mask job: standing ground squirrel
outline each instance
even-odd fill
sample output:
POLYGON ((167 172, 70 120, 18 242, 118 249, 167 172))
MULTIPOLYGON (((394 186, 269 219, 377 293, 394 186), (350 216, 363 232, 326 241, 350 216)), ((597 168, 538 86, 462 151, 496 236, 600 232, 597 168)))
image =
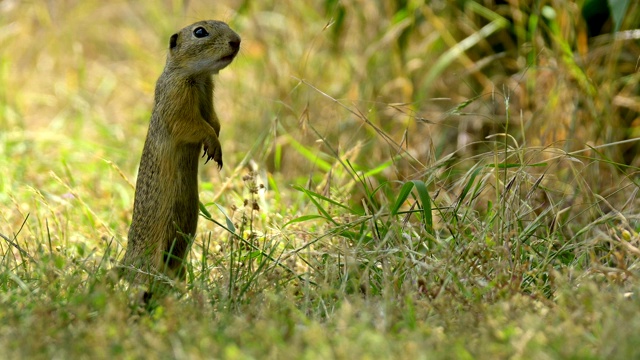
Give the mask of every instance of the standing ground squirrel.
POLYGON ((123 262, 129 271, 128 279, 140 278, 143 273, 157 274, 162 273, 172 278, 185 279, 184 263, 196 229, 199 209, 197 172, 201 148, 207 158, 205 163, 212 159, 222 168, 222 152, 219 140, 220 123, 214 109, 213 96, 214 85, 212 76, 231 63, 240 48, 241 38, 223 22, 210 20, 197 22, 184 28, 170 38, 166 65, 156 84, 154 106, 140 164, 136 185, 132 223, 128 235, 128 246, 123 262))

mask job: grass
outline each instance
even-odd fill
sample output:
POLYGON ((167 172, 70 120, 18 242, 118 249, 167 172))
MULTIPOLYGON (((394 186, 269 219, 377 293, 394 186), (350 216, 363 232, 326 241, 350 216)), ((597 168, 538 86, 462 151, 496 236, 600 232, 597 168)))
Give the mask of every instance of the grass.
POLYGON ((639 86, 637 29, 640 24, 638 5, 628 1, 627 16, 614 20, 621 33, 588 37, 580 6, 567 0, 493 5, 488 2, 345 2, 329 1, 230 2, 214 6, 178 1, 148 3, 73 1, 55 3, 0 2, 0 235, 0 345, 6 358, 591 358, 638 358, 640 233, 637 172, 639 86), (151 109, 154 83, 163 66, 167 39, 176 29, 202 18, 224 19, 243 36, 243 46, 238 59, 217 77, 216 107, 221 119, 225 169, 201 165, 199 232, 191 252, 187 279, 181 290, 156 300, 148 310, 136 307, 137 289, 124 283, 110 284, 106 272, 122 258, 132 210, 135 177, 151 109))

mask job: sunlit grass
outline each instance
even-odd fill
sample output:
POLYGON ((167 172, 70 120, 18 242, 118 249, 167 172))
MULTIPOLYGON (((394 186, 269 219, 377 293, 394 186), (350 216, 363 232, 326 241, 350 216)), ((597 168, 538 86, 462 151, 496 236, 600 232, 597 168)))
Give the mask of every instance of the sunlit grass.
MULTIPOLYGON (((562 0, 531 6, 514 2, 498 6, 483 2, 342 2, 331 1, 229 2, 218 4, 182 2, 0 2, 0 235, 0 319, 0 342, 6 357, 345 358, 635 358, 639 329, 637 282, 640 243, 637 192, 638 40, 605 34, 588 40, 578 4, 562 0), (244 38, 240 56, 217 77, 216 100, 226 167, 200 166, 201 217, 185 284, 141 310, 136 287, 108 282, 108 270, 122 258, 132 209, 135 178, 150 114, 154 84, 164 65, 166 41, 175 29, 205 17, 225 20, 244 38)), ((630 4, 621 31, 639 28, 638 4, 630 4)))

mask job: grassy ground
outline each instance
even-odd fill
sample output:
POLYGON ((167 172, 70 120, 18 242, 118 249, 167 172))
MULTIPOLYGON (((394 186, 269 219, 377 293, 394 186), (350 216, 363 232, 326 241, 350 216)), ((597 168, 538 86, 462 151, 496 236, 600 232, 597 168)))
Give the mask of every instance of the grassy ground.
POLYGON ((0 234, 0 347, 5 358, 484 358, 544 359, 549 358, 639 358, 640 224, 636 155, 640 121, 640 41, 631 30, 640 27, 640 8, 632 1, 622 20, 606 24, 602 35, 589 37, 579 5, 563 0, 493 5, 486 2, 354 1, 228 1, 223 5, 170 1, 157 2, 91 1, 27 2, 0 0, 0 234), (154 83, 163 68, 168 38, 176 30, 203 17, 226 20, 244 39, 238 59, 217 77, 216 105, 221 119, 225 168, 220 172, 209 164, 200 168, 202 212, 185 288, 157 301, 147 312, 136 307, 137 289, 106 281, 106 272, 123 257, 132 209, 135 177, 151 109, 154 83), (623 32, 614 37, 607 29, 618 24, 623 32))

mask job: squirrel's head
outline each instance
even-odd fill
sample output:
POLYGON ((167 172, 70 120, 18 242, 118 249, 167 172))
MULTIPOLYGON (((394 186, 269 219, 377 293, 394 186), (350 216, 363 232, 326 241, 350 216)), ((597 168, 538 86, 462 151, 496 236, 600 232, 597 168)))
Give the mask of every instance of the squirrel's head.
POLYGON ((177 33, 172 35, 169 42, 169 53, 167 59, 167 66, 176 69, 180 69, 190 74, 206 73, 207 74, 216 74, 222 69, 230 64, 239 51, 241 41, 240 36, 236 33, 224 22, 211 20, 207 20, 194 23, 182 29, 177 33))

